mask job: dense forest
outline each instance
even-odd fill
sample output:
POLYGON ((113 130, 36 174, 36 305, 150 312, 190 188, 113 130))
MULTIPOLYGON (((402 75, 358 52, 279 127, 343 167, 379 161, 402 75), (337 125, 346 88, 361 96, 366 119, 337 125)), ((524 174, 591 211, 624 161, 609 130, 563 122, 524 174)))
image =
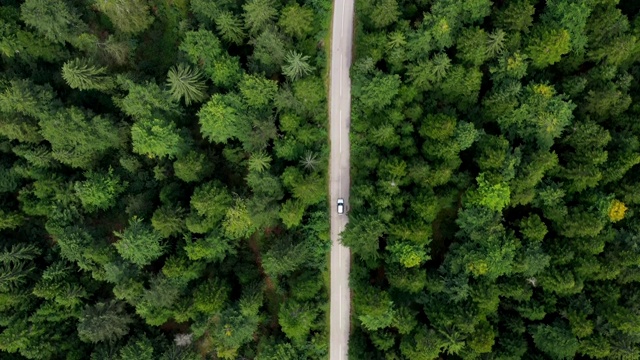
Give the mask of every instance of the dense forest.
POLYGON ((329 0, 28 0, 22 1, 0 0, 0 317, 0 359, 154 360, 231 359, 326 359, 328 351, 328 251, 330 246, 326 180, 327 140, 326 67, 331 5, 329 0))
POLYGON ((640 1, 624 0, 356 0, 355 60, 352 69, 352 184, 350 221, 342 239, 354 252, 351 280, 354 309, 350 359, 572 359, 640 359, 640 20, 640 1))

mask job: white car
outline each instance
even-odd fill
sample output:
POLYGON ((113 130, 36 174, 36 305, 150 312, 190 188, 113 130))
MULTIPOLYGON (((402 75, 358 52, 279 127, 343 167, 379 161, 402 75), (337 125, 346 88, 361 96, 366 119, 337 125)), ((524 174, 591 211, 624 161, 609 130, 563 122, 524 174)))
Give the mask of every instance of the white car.
POLYGON ((337 208, 338 214, 344 214, 344 200, 343 198, 339 198, 337 201, 337 208))

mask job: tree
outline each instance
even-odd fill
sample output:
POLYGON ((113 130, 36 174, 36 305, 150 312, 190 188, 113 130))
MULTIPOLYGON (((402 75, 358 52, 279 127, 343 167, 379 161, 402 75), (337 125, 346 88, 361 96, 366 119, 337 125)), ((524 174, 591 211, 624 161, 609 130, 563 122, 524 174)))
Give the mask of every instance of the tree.
POLYGON ((311 73, 314 68, 309 65, 307 61, 308 61, 309 57, 301 54, 294 51, 291 51, 286 55, 285 60, 286 64, 283 68, 283 73, 293 81, 311 73))
POLYGON ((221 11, 215 18, 216 28, 222 39, 228 42, 238 45, 242 44, 246 35, 245 34, 243 24, 239 17, 228 11, 221 11))
POLYGON ((232 57, 222 49, 222 45, 217 37, 211 32, 204 29, 200 29, 197 31, 190 31, 185 34, 184 40, 180 45, 180 49, 185 53, 192 64, 197 65, 209 76, 215 86, 225 88, 231 88, 239 81, 242 71, 237 57, 232 57))
POLYGON ((94 117, 75 107, 69 107, 40 120, 41 134, 51 144, 53 157, 62 163, 79 168, 89 168, 110 149, 119 147, 124 142, 122 130, 108 118, 98 115, 94 117))
POLYGON ((63 0, 27 0, 21 6, 21 19, 28 25, 33 27, 46 38, 54 42, 63 43, 69 40, 86 25, 81 22, 79 14, 63 0))
POLYGON ((504 44, 506 33, 501 29, 497 29, 489 35, 486 41, 487 46, 486 49, 486 53, 489 57, 493 57, 501 53, 504 49, 504 44))
POLYGON ((255 35, 262 31, 277 18, 278 12, 275 3, 271 0, 250 0, 245 4, 243 5, 245 26, 248 28, 250 34, 255 35))
POLYGON ((227 211, 222 225, 227 236, 232 239, 237 239, 249 237, 255 230, 254 224, 249 214, 246 200, 237 199, 234 205, 230 208, 227 211))
POLYGON ((624 219, 625 213, 628 208, 625 205, 625 204, 620 201, 616 199, 615 198, 612 202, 608 212, 609 219, 613 222, 616 222, 621 220, 624 219))
POLYGON ((177 159, 173 164, 175 176, 186 182, 198 182, 210 172, 211 168, 211 164, 209 164, 205 155, 201 153, 192 150, 185 154, 177 157, 177 159))
POLYGON ((62 76, 63 78, 71 88, 82 90, 110 90, 115 85, 112 79, 106 76, 105 77, 106 68, 93 65, 86 59, 77 59, 79 58, 65 62, 62 68, 62 76))
POLYGON ((199 110, 198 115, 202 134, 212 142, 225 143, 232 138, 243 140, 250 131, 250 124, 239 112, 240 106, 237 102, 237 97, 229 94, 224 95, 216 94, 199 110))
POLYGON ((211 181, 200 185, 195 189, 191 198, 191 208, 196 211, 198 215, 206 218, 214 224, 219 223, 226 215, 233 204, 233 200, 227 189, 220 183, 216 181, 211 181))
POLYGON ((534 6, 526 0, 516 0, 509 3, 495 14, 496 22, 497 26, 508 31, 518 31, 527 32, 532 25, 533 21, 533 16, 535 12, 534 6))
POLYGON ((165 157, 174 158, 187 150, 188 146, 186 139, 182 137, 180 132, 174 122, 157 118, 148 118, 137 120, 131 128, 131 135, 133 146, 133 151, 139 154, 146 155, 151 158, 156 157, 162 158, 165 157))
POLYGON ((388 26, 397 21, 400 15, 400 12, 398 4, 396 0, 378 0, 373 7, 370 17, 373 24, 376 28, 383 28, 388 26))
POLYGON ((100 342, 117 340, 126 335, 129 331, 129 324, 134 321, 129 315, 124 312, 124 307, 122 303, 113 300, 106 302, 99 302, 92 306, 87 306, 84 310, 78 322, 78 334, 81 340, 85 342, 96 343, 100 342))
POLYGON ((253 46, 254 51, 250 58, 249 67, 256 72, 263 72, 268 76, 279 73, 281 67, 284 63, 287 55, 287 43, 282 35, 273 27, 269 27, 250 40, 249 44, 253 46))
POLYGON ((287 6, 281 11, 281 15, 278 24, 285 34, 297 39, 303 39, 312 31, 314 21, 313 10, 305 6, 301 6, 297 3, 294 3, 287 6))
POLYGON ((580 345, 578 341, 568 328, 562 323, 557 321, 551 325, 545 325, 541 324, 532 326, 530 332, 537 347, 552 358, 555 359, 568 359, 573 358, 578 350, 580 345))
POLYGON ((182 113, 176 103, 171 97, 170 93, 161 89, 155 82, 148 82, 140 84, 134 83, 133 81, 119 79, 123 82, 123 86, 128 89, 128 95, 122 99, 115 99, 116 104, 126 114, 137 120, 155 118, 166 120, 172 120, 182 113))
POLYGON ((181 63, 171 68, 168 73, 167 80, 167 85, 172 96, 176 101, 180 101, 183 97, 187 106, 194 102, 200 102, 206 99, 206 87, 202 79, 202 74, 198 69, 194 70, 189 66, 181 63))
POLYGON ((256 172, 260 173, 268 169, 269 169, 272 158, 265 152, 259 152, 251 155, 251 156, 248 162, 249 171, 256 172))
POLYGON ((90 171, 85 174, 86 180, 75 183, 75 191, 83 206, 87 211, 92 212, 98 210, 105 210, 115 205, 116 199, 125 189, 127 184, 122 182, 118 176, 113 174, 113 169, 109 168, 107 174, 90 171))
POLYGON ((385 227, 378 217, 367 215, 369 216, 355 216, 351 218, 347 226, 348 231, 346 231, 342 236, 342 243, 353 251, 355 255, 359 256, 364 259, 374 259, 378 256, 377 252, 379 248, 379 243, 380 237, 385 233, 385 227))
POLYGON ((161 242, 162 236, 156 232, 147 224, 135 216, 129 220, 129 226, 122 232, 114 231, 114 235, 120 239, 119 241, 114 244, 119 254, 125 259, 139 266, 145 266, 162 255, 165 251, 165 247, 161 242))
POLYGON ((247 105, 254 108, 261 109, 271 104, 278 90, 278 85, 276 81, 270 80, 260 76, 244 74, 239 85, 239 89, 247 105))
POLYGON ((422 247, 412 244, 405 242, 397 242, 387 247, 387 249, 391 254, 392 259, 407 268, 410 268, 418 266, 423 262, 430 258, 422 247))
POLYGON ((363 86, 359 87, 353 89, 354 97, 359 98, 366 111, 371 112, 380 111, 385 107, 392 103, 394 97, 398 94, 401 83, 399 75, 387 75, 379 74, 363 86))
POLYGON ((147 337, 143 335, 144 336, 129 339, 126 345, 120 349, 120 355, 119 359, 124 360, 152 360, 156 358, 153 355, 154 349, 151 341, 147 337))
POLYGON ((562 55, 567 54, 570 50, 570 36, 567 30, 563 29, 538 28, 534 33, 526 49, 527 54, 532 61, 532 65, 537 68, 543 68, 560 61, 562 55))
POLYGON ((496 184, 492 184, 486 180, 484 174, 480 174, 476 179, 478 186, 477 192, 469 195, 470 203, 484 206, 494 211, 500 211, 509 204, 510 198, 510 190, 508 186, 502 183, 496 184))
POLYGON ((479 66, 485 62, 489 55, 493 55, 494 51, 490 51, 488 47, 489 38, 485 31, 477 27, 475 28, 467 28, 463 30, 460 37, 457 41, 456 47, 459 52, 455 55, 464 61, 475 66, 479 66))
POLYGON ((301 201, 297 200, 288 199, 282 206, 280 210, 279 215, 282 221, 287 228, 291 228, 296 227, 301 224, 306 208, 304 204, 301 201))
POLYGON ((213 316, 220 313, 223 309, 225 304, 228 300, 229 287, 218 279, 213 279, 199 285, 195 290, 194 295, 194 303, 193 305, 196 310, 201 312, 207 316, 213 316))
POLYGON ((365 329, 372 331, 384 328, 391 325, 395 314, 394 304, 387 292, 367 286, 366 290, 355 292, 354 306, 356 313, 356 317, 365 329))
POLYGON ((278 313, 278 321, 287 337, 292 340, 294 344, 300 344, 305 342, 314 324, 315 319, 317 316, 317 312, 306 303, 302 303, 291 299, 282 304, 278 313))
POLYGON ((149 27, 155 18, 149 12, 149 7, 146 0, 97 0, 96 5, 97 9, 105 14, 111 21, 116 28, 121 31, 126 33, 135 34, 143 31, 149 27))
POLYGON ((155 231, 156 231, 164 238, 166 238, 180 234, 185 230, 184 211, 182 208, 170 205, 163 205, 155 210, 151 219, 151 223, 155 231))

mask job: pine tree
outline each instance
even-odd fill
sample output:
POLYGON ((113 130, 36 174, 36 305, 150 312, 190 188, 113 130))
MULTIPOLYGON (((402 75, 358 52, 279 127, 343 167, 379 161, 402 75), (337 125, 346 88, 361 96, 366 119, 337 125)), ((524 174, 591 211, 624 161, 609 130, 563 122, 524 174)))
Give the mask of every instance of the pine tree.
POLYGON ((183 97, 187 106, 194 102, 200 102, 207 98, 206 90, 206 86, 203 81, 202 74, 198 69, 193 70, 190 66, 183 64, 179 64, 171 68, 168 73, 167 85, 172 96, 175 100, 180 101, 183 97))
POLYGON ((286 65, 283 66, 283 73, 293 81, 311 73, 315 68, 308 64, 309 56, 303 55, 295 51, 290 51, 285 58, 286 65))
POLYGON ((109 301, 107 302, 99 302, 92 306, 87 306, 84 310, 78 322, 78 334, 81 340, 85 342, 95 343, 116 340, 126 335, 129 331, 129 325, 133 320, 129 315, 125 313, 123 304, 115 301, 109 301))
POLYGON ((108 90, 113 88, 115 84, 112 79, 105 75, 106 71, 106 67, 98 67, 91 64, 88 60, 76 58, 65 63, 62 68, 62 76, 67 83, 72 88, 82 90, 108 90))

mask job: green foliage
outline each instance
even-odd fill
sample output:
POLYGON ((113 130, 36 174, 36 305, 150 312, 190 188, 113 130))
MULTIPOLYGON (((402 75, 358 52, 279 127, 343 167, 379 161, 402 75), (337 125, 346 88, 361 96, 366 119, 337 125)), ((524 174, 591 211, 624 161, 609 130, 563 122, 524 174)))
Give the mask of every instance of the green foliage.
POLYGON ((151 341, 145 336, 140 337, 131 338, 125 346, 121 348, 119 353, 120 355, 119 359, 124 360, 153 360, 154 358, 153 354, 154 350, 151 341))
POLYGON ((69 4, 62 0, 27 0, 21 6, 21 19, 28 25, 33 27, 42 35, 49 40, 56 42, 63 43, 70 40, 73 35, 84 25, 79 19, 79 16, 69 4))
POLYGON ((176 177, 186 182, 199 182, 206 174, 210 172, 211 165, 207 160, 204 154, 194 151, 189 151, 188 153, 178 156, 177 160, 173 164, 174 173, 176 177))
POLYGON ((570 50, 570 36, 568 31, 564 29, 553 29, 541 28, 526 49, 527 55, 531 58, 533 67, 542 68, 548 66, 560 61, 562 55, 567 54, 570 50))
POLYGON ((244 6, 243 4, 245 26, 249 31, 250 34, 254 35, 265 29, 265 27, 275 21, 278 14, 278 10, 275 5, 277 5, 271 0, 248 0, 244 6))
POLYGON ((553 359, 568 359, 574 357, 580 346, 578 341, 572 333, 563 324, 555 323, 552 325, 537 325, 532 327, 530 331, 532 335, 535 345, 541 350, 553 359))
POLYGON ((123 304, 114 301, 96 303, 94 306, 87 306, 79 320, 78 327, 78 335, 82 341, 94 343, 108 341, 116 340, 126 335, 129 331, 129 324, 133 321, 124 311, 123 304))
POLYGON ((283 332, 295 343, 303 343, 309 334, 310 331, 314 324, 314 321, 317 315, 317 311, 307 304, 298 302, 293 300, 290 300, 282 304, 278 313, 278 320, 283 332))
POLYGON ((287 54, 285 57, 286 66, 285 64, 282 69, 284 74, 288 77, 293 81, 311 73, 315 69, 308 64, 309 57, 293 51, 287 54))
POLYGON ((510 198, 510 191, 509 186, 503 183, 493 184, 486 180, 484 174, 480 174, 476 179, 479 188, 473 194, 469 195, 470 203, 475 205, 484 206, 494 211, 500 211, 509 204, 510 198))
POLYGON ((246 74, 244 74, 242 80, 239 85, 239 90, 248 106, 260 109, 270 104, 276 95, 278 88, 278 84, 274 81, 263 78, 265 77, 246 74))
POLYGON ((187 57, 194 65, 198 65, 211 79, 214 85, 225 88, 231 88, 237 83, 241 75, 241 69, 237 58, 231 56, 223 51, 222 45, 219 40, 213 33, 203 29, 187 32, 184 40, 180 45, 180 50, 186 53, 187 57))
POLYGON ((177 235, 183 232, 185 228, 184 215, 184 210, 179 207, 175 207, 171 205, 165 205, 155 210, 151 219, 151 223, 155 231, 159 233, 164 238, 166 238, 177 235))
POLYGON ((173 122, 156 118, 150 118, 146 119, 141 119, 135 122, 131 128, 131 135, 133 146, 133 151, 139 154, 146 155, 151 158, 156 157, 160 158, 165 157, 173 158, 180 154, 184 153, 188 145, 185 139, 182 137, 180 132, 173 122))
POLYGON ((190 66, 180 63, 176 68, 175 66, 170 69, 167 76, 167 85, 172 96, 176 101, 180 101, 183 97, 186 105, 190 105, 193 102, 200 102, 206 99, 206 87, 202 79, 202 74, 197 70, 193 70, 190 66))
POLYGON ((118 176, 113 174, 113 170, 111 167, 107 174, 90 171, 85 174, 86 181, 76 182, 74 187, 77 195, 85 209, 90 212, 98 210, 105 210, 115 205, 117 197, 125 190, 127 184, 122 182, 118 176))
POLYGON ((202 284, 195 289, 194 296, 194 309, 210 316, 217 314, 221 312, 227 299, 229 290, 228 287, 217 279, 213 279, 202 284))
POLYGON ((314 22, 314 15, 313 10, 305 6, 301 6, 297 3, 293 3, 282 9, 280 18, 278 21, 278 25, 280 26, 284 33, 297 39, 303 39, 310 33, 313 28, 312 25, 314 22))
POLYGON ((151 228, 148 224, 144 223, 141 218, 134 217, 129 220, 129 226, 122 232, 115 231, 114 235, 120 239, 115 245, 118 252, 123 258, 139 266, 144 266, 156 259, 164 253, 165 248, 161 241, 162 236, 151 228))
POLYGON ((123 140, 121 131, 110 119, 98 115, 93 117, 74 107, 70 107, 40 120, 41 134, 51 145, 53 158, 72 167, 89 168, 110 149, 119 147, 123 140))
POLYGON ((168 359, 194 360, 204 357, 229 359, 287 355, 311 360, 325 358, 329 351, 326 325, 319 320, 328 309, 322 273, 327 273, 326 254, 329 250, 329 219, 323 208, 327 194, 324 160, 326 156, 326 85, 321 75, 327 53, 319 40, 327 34, 330 3, 287 3, 279 0, 233 1, 156 1, 138 0, 54 1, 30 0, 3 2, 0 8, 0 53, 3 59, 0 86, 0 227, 6 247, 0 254, 0 358, 51 359, 168 359), (284 113, 296 116, 296 126, 281 127, 284 113), (282 175, 288 168, 297 170, 285 186, 282 175), (309 312, 298 319, 297 309, 309 312))
POLYGON ((215 20, 216 24, 216 28, 222 39, 231 43, 240 44, 242 43, 245 37, 244 27, 242 22, 238 16, 228 11, 222 11, 216 16, 215 20))
POLYGON ((71 88, 82 90, 109 90, 115 85, 110 77, 105 76, 106 68, 93 65, 85 59, 75 59, 64 63, 62 70, 62 76, 63 78, 71 88))
POLYGON ((239 112, 240 109, 234 96, 216 94, 199 110, 198 115, 202 134, 212 142, 225 143, 232 138, 240 139, 244 139, 250 130, 250 124, 239 112))
POLYGON ((226 236, 232 239, 237 239, 249 237, 255 230, 255 228, 248 209, 246 200, 236 199, 235 205, 228 209, 225 215, 225 218, 222 224, 226 236))

